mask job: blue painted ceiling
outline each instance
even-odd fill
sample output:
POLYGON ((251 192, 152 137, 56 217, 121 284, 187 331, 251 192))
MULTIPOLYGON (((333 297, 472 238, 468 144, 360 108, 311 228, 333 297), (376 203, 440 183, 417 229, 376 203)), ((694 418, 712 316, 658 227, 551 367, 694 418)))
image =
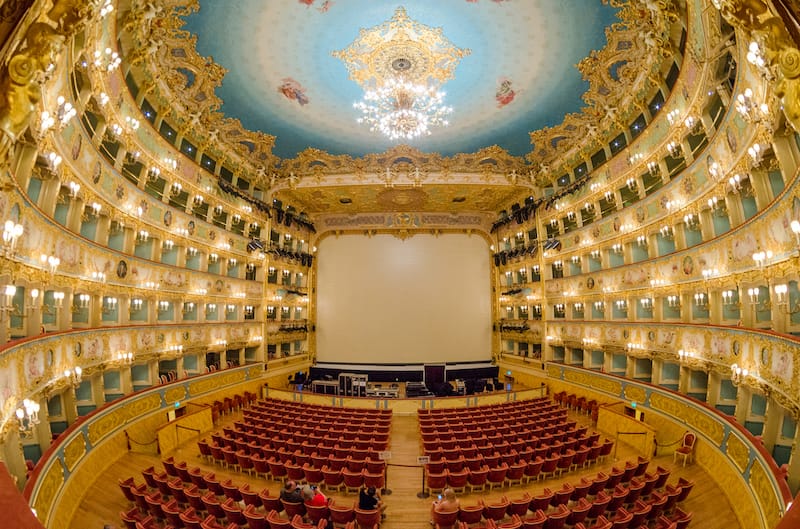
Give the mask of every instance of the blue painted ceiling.
POLYGON ((432 27, 441 27, 444 36, 457 47, 471 49, 456 68, 454 78, 443 84, 447 104, 454 108, 448 128, 433 129, 433 134, 407 143, 426 152, 437 152, 447 156, 497 145, 520 157, 531 150, 528 132, 561 123, 565 115, 583 108, 581 97, 588 87, 575 66, 581 59, 606 45, 605 29, 616 21, 616 10, 596 0, 405 0, 401 3, 378 0, 201 0, 199 12, 186 17, 185 29, 197 36, 197 50, 228 70, 217 94, 224 102, 221 110, 227 117, 238 118, 246 128, 277 136, 273 153, 282 158, 293 158, 308 146, 332 153, 359 156, 372 152, 383 152, 395 143, 357 123, 358 111, 351 105, 363 95, 360 86, 349 78, 345 64, 331 53, 344 49, 356 39, 361 28, 370 28, 391 19, 397 7, 403 6, 411 19, 432 27), (498 99, 498 88, 503 80, 509 80, 514 99, 498 99))

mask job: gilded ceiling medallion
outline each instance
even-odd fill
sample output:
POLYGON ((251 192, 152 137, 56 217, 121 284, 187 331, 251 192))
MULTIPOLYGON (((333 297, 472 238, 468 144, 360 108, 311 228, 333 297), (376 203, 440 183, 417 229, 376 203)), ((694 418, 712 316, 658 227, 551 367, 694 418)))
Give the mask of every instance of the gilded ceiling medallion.
POLYGON ((398 7, 393 17, 379 25, 368 29, 360 29, 358 38, 345 49, 331 52, 333 56, 343 61, 348 70, 350 78, 364 89, 382 85, 389 80, 400 77, 409 82, 424 84, 441 84, 454 77, 454 71, 461 59, 471 53, 470 49, 456 47, 442 35, 442 28, 432 28, 409 18, 403 7, 398 7))
POLYGON ((382 191, 377 194, 377 199, 378 205, 390 211, 407 210, 422 210, 427 200, 427 195, 422 189, 416 188, 408 189, 387 189, 382 191))

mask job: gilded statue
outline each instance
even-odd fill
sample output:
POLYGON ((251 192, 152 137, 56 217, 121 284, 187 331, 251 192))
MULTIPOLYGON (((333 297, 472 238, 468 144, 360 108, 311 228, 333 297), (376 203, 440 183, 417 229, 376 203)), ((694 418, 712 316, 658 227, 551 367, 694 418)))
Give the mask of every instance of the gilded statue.
POLYGON ((752 40, 758 44, 770 69, 777 74, 776 93, 781 99, 786 119, 796 131, 800 132, 800 52, 783 25, 782 21, 771 13, 767 4, 761 0, 719 0, 719 8, 722 15, 732 24, 743 29, 750 34, 752 40))
POLYGON ((24 40, 24 48, 13 55, 7 66, 0 74, 0 129, 3 133, 3 137, 0 141, 0 154, 7 152, 8 147, 15 142, 21 134, 25 132, 41 98, 41 84, 53 69, 64 44, 64 37, 46 23, 34 23, 29 27, 24 40))

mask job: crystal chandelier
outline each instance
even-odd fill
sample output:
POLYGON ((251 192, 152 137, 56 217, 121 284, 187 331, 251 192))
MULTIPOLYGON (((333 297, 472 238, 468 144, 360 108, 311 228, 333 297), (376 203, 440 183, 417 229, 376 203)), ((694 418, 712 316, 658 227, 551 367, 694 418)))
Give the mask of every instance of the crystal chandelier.
POLYGON ((444 93, 433 87, 415 83, 398 78, 392 78, 376 89, 366 90, 362 101, 354 103, 354 107, 362 112, 362 116, 356 121, 369 125, 372 132, 379 131, 392 140, 411 140, 421 136, 431 134, 430 127, 448 125, 447 117, 453 110, 444 104, 444 93))
POLYGON ((331 52, 343 61, 351 79, 361 86, 365 94, 353 107, 362 114, 356 121, 369 126, 371 131, 380 132, 392 140, 410 140, 431 134, 431 128, 448 125, 447 117, 453 110, 444 104, 444 93, 438 89, 454 76, 454 72, 461 59, 470 54, 470 50, 455 47, 443 34, 441 28, 432 28, 410 18, 403 7, 397 7, 393 17, 372 28, 361 28, 358 37, 345 49, 331 52))

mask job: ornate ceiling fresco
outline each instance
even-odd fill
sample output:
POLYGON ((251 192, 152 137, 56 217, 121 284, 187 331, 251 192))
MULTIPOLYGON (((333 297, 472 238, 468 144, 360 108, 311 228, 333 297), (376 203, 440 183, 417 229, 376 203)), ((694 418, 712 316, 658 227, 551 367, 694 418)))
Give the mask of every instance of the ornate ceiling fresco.
MULTIPOLYGON (((606 45, 605 29, 615 22, 617 10, 596 0, 546 0, 530 1, 404 0, 400 3, 366 0, 240 0, 236 2, 200 1, 198 11, 186 17, 184 29, 197 37, 197 52, 212 59, 227 71, 216 95, 222 100, 221 113, 241 120, 243 127, 276 136, 273 153, 282 158, 293 158, 308 146, 330 153, 357 156, 384 151, 395 143, 355 122, 359 114, 352 106, 364 93, 358 79, 380 59, 372 56, 349 71, 343 53, 361 33, 390 19, 401 5, 411 20, 440 30, 445 41, 465 51, 442 86, 453 112, 448 126, 410 144, 420 150, 450 156, 496 144, 518 157, 530 152, 529 131, 560 123, 565 115, 584 106, 580 96, 589 88, 575 64, 606 45)), ((426 41, 426 35, 420 31, 417 44, 435 50, 443 43, 426 41)), ((355 53, 362 53, 379 47, 375 40, 361 43, 355 53)))
POLYGON ((641 0, 409 0, 399 4, 366 0, 242 0, 234 3, 190 0, 165 0, 156 3, 134 2, 136 7, 123 17, 125 54, 138 88, 180 134, 272 196, 305 204, 309 211, 346 213, 387 210, 376 200, 382 187, 450 185, 460 187, 425 202, 427 210, 447 202, 446 211, 474 211, 479 201, 467 186, 507 187, 514 201, 542 193, 537 187, 550 185, 560 174, 604 147, 640 113, 672 64, 671 33, 678 16, 672 2, 641 0), (446 92, 445 104, 453 107, 447 127, 431 129, 432 134, 409 140, 393 141, 357 122, 360 112, 352 105, 391 71, 408 74, 446 92), (326 202, 314 192, 322 187, 372 186, 354 195, 352 202, 343 206, 336 191, 323 192, 326 202), (399 37, 408 53, 384 50, 388 41, 399 37), (410 22, 402 32, 397 26, 404 17, 410 22))

